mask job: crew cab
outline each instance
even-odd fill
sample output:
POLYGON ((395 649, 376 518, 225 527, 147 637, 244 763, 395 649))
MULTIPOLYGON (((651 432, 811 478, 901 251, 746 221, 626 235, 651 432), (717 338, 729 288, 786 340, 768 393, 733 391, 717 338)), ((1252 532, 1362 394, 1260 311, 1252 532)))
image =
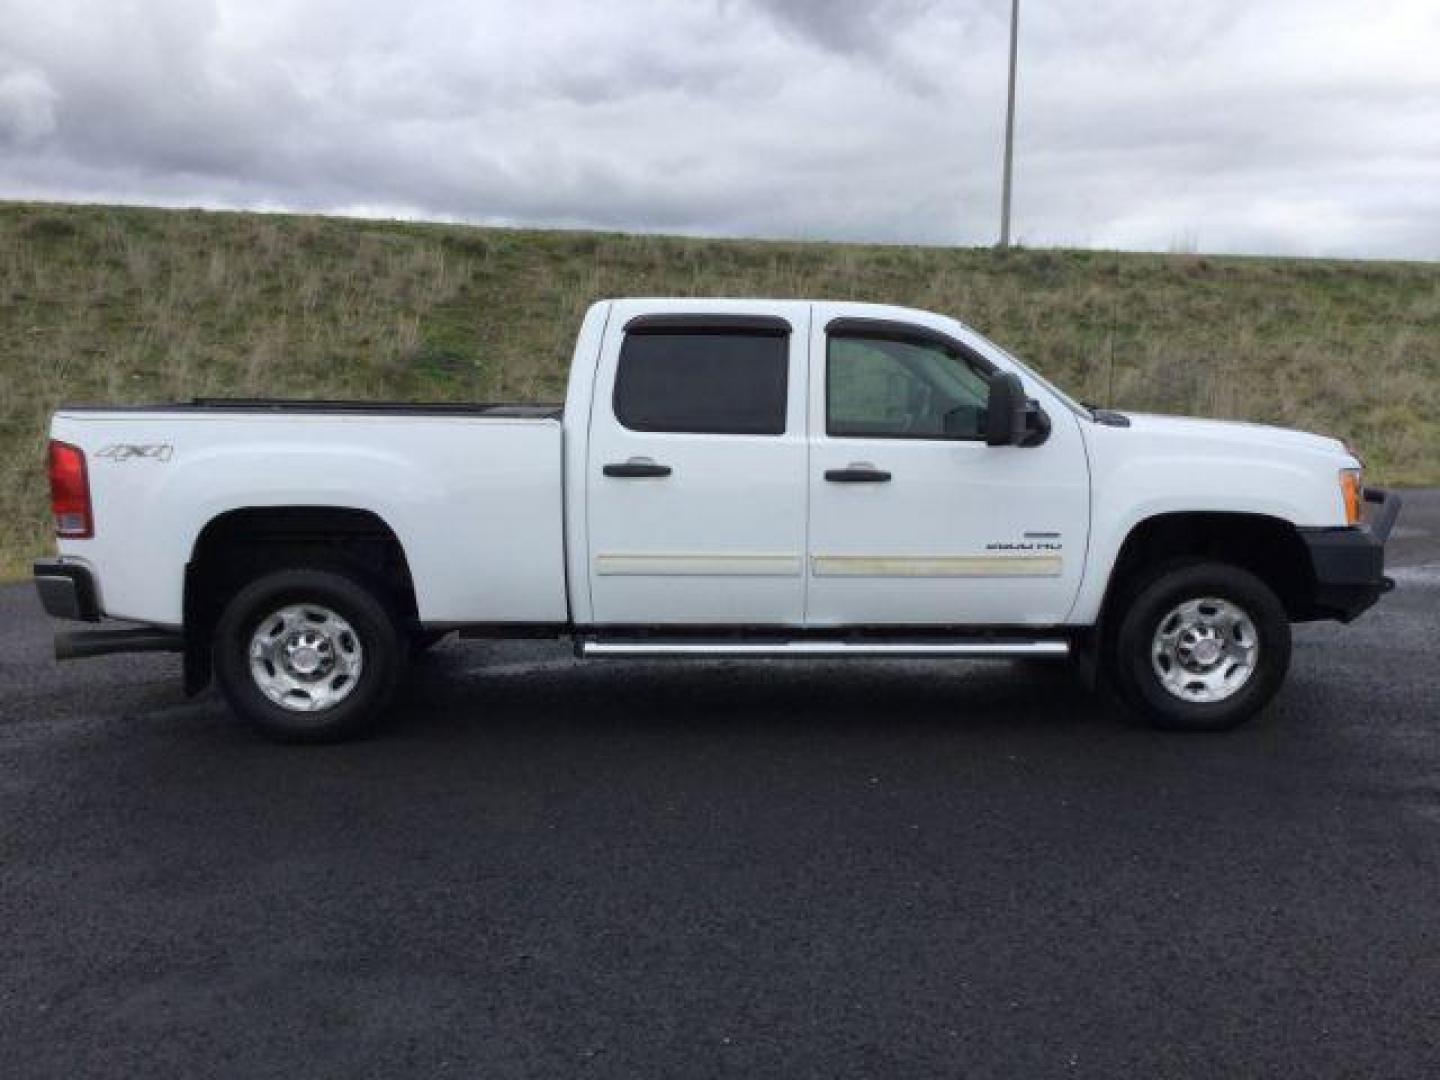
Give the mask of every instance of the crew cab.
POLYGON ((43 606, 59 618, 139 623, 56 635, 61 658, 130 650, 180 650, 189 693, 216 679, 233 708, 273 738, 327 740, 359 732, 384 712, 412 654, 442 636, 571 638, 581 658, 1067 658, 1160 727, 1215 730, 1239 724, 1270 701, 1288 672, 1292 622, 1355 618, 1392 585, 1383 573, 1383 546, 1401 506, 1396 494, 1362 486, 1360 460, 1338 439, 1249 424, 1118 413, 1080 405, 1013 356, 952 317, 883 305, 778 300, 617 299, 593 304, 578 331, 564 406, 205 400, 159 407, 62 407, 53 418, 48 456, 59 557, 35 564, 43 606))

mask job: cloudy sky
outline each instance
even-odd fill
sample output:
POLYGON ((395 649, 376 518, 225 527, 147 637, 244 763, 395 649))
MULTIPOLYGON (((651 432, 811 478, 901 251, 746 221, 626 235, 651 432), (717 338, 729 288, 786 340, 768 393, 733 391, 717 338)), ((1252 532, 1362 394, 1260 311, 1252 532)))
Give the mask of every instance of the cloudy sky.
MULTIPOLYGON (((0 197, 310 210, 366 215, 727 235, 972 244, 993 242, 997 230, 1009 0, 0 0, 0 197)), ((1026 244, 1440 259, 1440 0, 1023 0, 1014 231, 1026 244)))

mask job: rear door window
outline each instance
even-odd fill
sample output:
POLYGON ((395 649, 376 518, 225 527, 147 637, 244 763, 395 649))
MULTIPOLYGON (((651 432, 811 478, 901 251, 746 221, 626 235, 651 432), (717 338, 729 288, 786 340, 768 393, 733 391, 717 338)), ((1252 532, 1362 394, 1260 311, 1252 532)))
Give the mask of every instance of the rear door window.
POLYGON ((650 331, 627 334, 620 353, 614 391, 614 410, 619 423, 633 431, 747 435, 779 435, 785 432, 789 357, 789 335, 779 332, 650 331))

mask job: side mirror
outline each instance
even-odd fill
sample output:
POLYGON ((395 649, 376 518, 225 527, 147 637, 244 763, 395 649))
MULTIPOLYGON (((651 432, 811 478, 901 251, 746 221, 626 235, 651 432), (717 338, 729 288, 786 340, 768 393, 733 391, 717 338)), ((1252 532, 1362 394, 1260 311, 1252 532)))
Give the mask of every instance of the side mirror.
POLYGON ((1027 432, 1026 415, 1027 401, 1022 384, 1015 374, 1007 372, 999 372, 990 381, 985 431, 987 444, 991 446, 1003 446, 1018 445, 1025 439, 1027 432))

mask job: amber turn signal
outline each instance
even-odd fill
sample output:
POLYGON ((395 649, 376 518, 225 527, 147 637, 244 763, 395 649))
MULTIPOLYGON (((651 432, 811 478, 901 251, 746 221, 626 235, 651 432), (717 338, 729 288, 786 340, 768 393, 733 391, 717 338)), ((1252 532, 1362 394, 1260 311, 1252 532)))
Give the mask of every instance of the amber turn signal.
POLYGON ((1340 470, 1339 477, 1347 524, 1356 525, 1360 521, 1363 498, 1362 473, 1359 469, 1340 470))

